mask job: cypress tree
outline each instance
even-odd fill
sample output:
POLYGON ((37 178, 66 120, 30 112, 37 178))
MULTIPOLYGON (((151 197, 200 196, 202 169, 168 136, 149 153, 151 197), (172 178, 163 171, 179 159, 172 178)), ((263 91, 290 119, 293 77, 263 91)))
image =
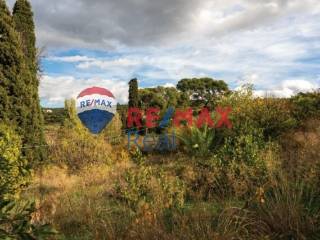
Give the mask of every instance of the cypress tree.
POLYGON ((14 24, 11 17, 9 10, 8 10, 4 0, 0 0, 0 77, 0 86, 1 98, 0 107, 2 110, 0 113, 0 119, 11 124, 15 124, 18 125, 22 123, 22 117, 26 115, 26 114, 23 102, 23 93, 26 87, 22 75, 27 74, 23 55, 20 48, 20 42, 19 37, 14 28, 14 24))
MULTIPOLYGON (((41 109, 38 91, 39 87, 38 68, 37 53, 36 44, 35 27, 33 18, 33 14, 31 6, 28 0, 17 0, 14 6, 13 11, 13 18, 15 23, 15 27, 20 36, 21 41, 22 45, 22 49, 25 57, 27 67, 30 74, 30 79, 24 79, 27 86, 26 91, 27 89, 28 94, 29 110, 30 116, 28 116, 28 123, 26 127, 27 135, 27 140, 30 145, 38 145, 43 146, 45 143, 43 131, 43 117, 41 109)), ((44 147, 32 149, 31 157, 33 162, 38 162, 43 160, 45 154, 44 147)))
POLYGON ((136 78, 135 78, 129 81, 129 101, 128 106, 131 107, 138 107, 139 103, 138 86, 138 82, 136 78))
POLYGON ((33 18, 33 14, 30 3, 26 0, 17 0, 14 6, 13 11, 13 17, 15 24, 16 29, 21 36, 22 45, 23 51, 25 55, 29 65, 34 67, 33 71, 36 71, 36 50, 35 43, 36 45, 35 28, 33 18))
POLYGON ((11 51, 16 49, 18 44, 16 35, 13 28, 12 22, 9 11, 4 1, 0 0, 0 120, 4 122, 9 122, 10 117, 11 113, 10 114, 11 105, 9 97, 10 92, 12 88, 11 83, 12 78, 18 75, 15 70, 16 70, 19 64, 19 61, 15 62, 18 59, 15 59, 16 51, 11 51), (11 66, 15 66, 15 68, 11 68, 11 66))

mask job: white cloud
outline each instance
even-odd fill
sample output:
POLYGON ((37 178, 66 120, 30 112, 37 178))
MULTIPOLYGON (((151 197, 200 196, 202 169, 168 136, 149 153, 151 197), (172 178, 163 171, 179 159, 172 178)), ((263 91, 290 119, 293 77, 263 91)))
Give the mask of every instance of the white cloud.
POLYGON ((301 58, 302 57, 306 55, 307 48, 305 48, 305 43, 301 42, 287 41, 288 42, 276 43, 274 44, 269 46, 265 49, 263 51, 267 56, 274 60, 285 61, 290 61, 301 58))
POLYGON ((171 83, 167 83, 162 86, 164 87, 169 88, 173 88, 177 87, 173 84, 171 83))
POLYGON ((259 75, 260 74, 254 73, 249 73, 247 74, 246 74, 240 78, 237 82, 238 87, 241 88, 242 85, 248 84, 252 85, 261 83, 262 80, 261 79, 259 75))
POLYGON ((290 97, 300 92, 307 92, 317 90, 320 86, 318 83, 314 83, 306 80, 286 80, 280 84, 276 86, 273 86, 273 88, 266 90, 257 90, 255 91, 255 95, 261 97, 268 96, 285 97, 290 97))
MULTIPOLYGON (((42 97, 58 102, 69 96, 71 90, 80 91, 82 86, 94 79, 94 83, 108 79, 116 84, 137 76, 143 82, 155 86, 159 82, 173 85, 182 78, 206 76, 225 80, 233 89, 244 83, 253 83, 259 91, 255 92, 261 95, 267 92, 281 96, 290 96, 298 91, 306 91, 320 85, 319 77, 320 35, 320 0, 205 0, 201 1, 193 0, 188 1, 172 0, 125 0, 121 1, 105 0, 70 0, 66 1, 60 0, 51 1, 31 0, 34 7, 38 42, 40 46, 44 45, 50 48, 77 49, 82 48, 99 50, 107 53, 108 59, 94 56, 94 50, 89 56, 81 55, 58 57, 48 57, 48 61, 74 63, 76 68, 53 79, 42 80, 47 86, 42 87, 42 97), (56 88, 58 82, 65 88, 56 93, 52 90, 56 88), (82 73, 90 77, 86 79, 78 78, 82 73), (95 78, 98 73, 104 77, 95 78)), ((54 73, 58 75, 60 70, 54 69, 54 73)))
POLYGON ((48 57, 47 60, 51 61, 64 62, 70 63, 85 62, 95 61, 95 58, 91 58, 86 56, 74 55, 76 56, 65 56, 61 57, 53 56, 48 57))
POLYGON ((78 68, 81 69, 87 69, 95 67, 97 67, 101 69, 107 70, 113 67, 128 67, 137 66, 142 63, 142 62, 137 59, 119 58, 120 59, 108 60, 97 60, 97 59, 86 61, 77 65, 78 68))
POLYGON ((86 88, 95 86, 107 88, 109 90, 114 94, 118 102, 123 103, 128 102, 128 87, 127 82, 105 79, 98 78, 82 79, 77 79, 71 76, 62 76, 56 77, 46 75, 42 77, 40 84, 40 97, 42 101, 48 105, 61 105, 65 99, 76 98, 79 93, 86 88))

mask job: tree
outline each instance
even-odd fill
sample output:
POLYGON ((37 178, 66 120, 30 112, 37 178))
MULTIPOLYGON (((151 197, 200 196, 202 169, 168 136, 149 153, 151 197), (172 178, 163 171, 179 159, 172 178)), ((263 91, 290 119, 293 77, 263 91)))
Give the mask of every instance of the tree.
POLYGON ((129 107, 138 107, 139 103, 138 86, 138 82, 136 78, 131 80, 130 79, 129 86, 129 104, 128 102, 129 107))
POLYGON ((190 79, 183 79, 179 81, 176 88, 186 95, 184 97, 188 96, 187 97, 195 106, 204 105, 208 106, 209 105, 213 105, 213 102, 217 96, 225 93, 229 91, 227 84, 222 80, 215 80, 211 78, 194 78, 190 79))
POLYGON ((36 73, 37 69, 36 54, 36 50, 35 43, 36 45, 35 28, 33 18, 33 12, 32 12, 30 3, 26 0, 17 0, 14 6, 13 11, 13 17, 15 24, 15 25, 17 31, 20 35, 22 44, 22 48, 27 60, 28 65, 32 66, 33 68, 32 70, 36 73))
MULTIPOLYGON (((43 128, 44 121, 40 105, 38 90, 39 86, 39 81, 37 73, 38 67, 36 43, 35 28, 33 18, 33 13, 30 4, 28 0, 17 0, 14 6, 13 11, 13 18, 15 23, 15 27, 20 36, 21 43, 23 52, 28 70, 30 72, 29 79, 25 78, 26 92, 27 99, 25 99, 28 103, 29 110, 30 114, 27 119, 26 132, 27 132, 26 141, 31 145, 44 145, 45 143, 43 128)), ((43 148, 37 148, 32 150, 31 158, 33 162, 38 162, 44 159, 45 152, 43 148)))
POLYGON ((9 122, 11 105, 9 97, 9 91, 11 87, 11 78, 18 75, 11 66, 19 67, 19 61, 15 62, 15 55, 17 55, 16 51, 17 51, 18 40, 13 28, 11 17, 4 0, 0 0, 0 118, 2 122, 9 122))
POLYGON ((146 109, 150 107, 156 107, 160 109, 164 109, 166 107, 166 103, 164 98, 156 91, 158 89, 154 88, 145 88, 143 89, 139 89, 139 106, 144 109, 146 109))
POLYGON ((0 223, 0 239, 46 239, 46 235, 51 235, 55 233, 51 230, 48 225, 36 226, 31 223, 32 213, 35 212, 35 205, 29 206, 25 205, 21 207, 14 199, 22 188, 28 181, 29 172, 25 156, 21 153, 22 146, 26 146, 27 140, 26 126, 28 125, 28 117, 30 117, 28 92, 26 90, 26 80, 31 79, 29 70, 25 63, 24 55, 21 49, 21 44, 19 36, 14 28, 14 23, 4 0, 0 0, 0 124, 0 223))
POLYGON ((145 109, 149 107, 157 107, 161 109, 161 110, 165 110, 169 107, 177 107, 180 96, 180 94, 175 87, 165 87, 159 86, 155 88, 148 88, 140 89, 139 92, 139 102, 141 107, 145 109))
POLYGON ((27 125, 26 120, 29 114, 28 109, 28 98, 26 88, 26 83, 25 79, 29 79, 30 74, 26 66, 23 54, 20 48, 21 44, 20 39, 14 28, 14 23, 7 8, 4 0, 0 0, 0 77, 1 75, 0 84, 0 118, 2 122, 10 124, 12 126, 17 126, 18 131, 21 136, 23 141, 25 141, 25 126, 27 125))

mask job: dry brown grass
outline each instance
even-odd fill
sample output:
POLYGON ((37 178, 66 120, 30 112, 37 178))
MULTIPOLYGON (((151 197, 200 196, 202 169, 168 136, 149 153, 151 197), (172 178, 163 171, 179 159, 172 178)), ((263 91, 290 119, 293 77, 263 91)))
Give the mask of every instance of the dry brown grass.
POLYGON ((282 150, 283 167, 290 175, 296 178, 302 177, 306 181, 313 184, 320 183, 319 177, 320 173, 320 120, 313 119, 306 122, 301 130, 297 131, 291 132, 282 137, 282 144, 283 152, 282 150))
MULTIPOLYGON (((36 174, 34 185, 30 189, 28 196, 35 194, 40 208, 36 219, 51 222, 68 239, 200 239, 214 239, 218 240, 231 239, 319 239, 320 227, 320 193, 319 189, 320 163, 320 134, 319 121, 310 122, 300 131, 288 133, 281 138, 281 147, 275 143, 268 144, 260 154, 267 167, 262 169, 265 177, 261 181, 261 169, 238 163, 230 164, 219 168, 215 163, 215 159, 206 159, 192 158, 182 153, 141 155, 131 153, 121 146, 112 146, 104 142, 99 142, 96 150, 105 149, 110 157, 109 162, 99 161, 90 161, 86 164, 86 158, 97 158, 95 154, 82 155, 77 152, 78 147, 76 143, 66 144, 65 148, 56 149, 53 145, 51 153, 56 158, 69 156, 69 160, 58 161, 36 174), (187 195, 178 206, 167 204, 178 195, 177 185, 171 185, 177 177, 186 187, 187 195), (75 171, 69 166, 72 161, 85 163, 75 171), (142 173, 144 169, 151 169, 151 177, 146 179, 142 173), (118 182, 120 189, 120 197, 113 193, 118 182), (128 204, 128 199, 134 199, 135 207, 128 204), (162 177, 156 177, 162 172, 162 177), (136 181, 130 181, 129 176, 136 181)), ((65 132, 64 139, 78 136, 74 133, 65 132)), ((55 135, 49 137, 59 142, 55 135)))

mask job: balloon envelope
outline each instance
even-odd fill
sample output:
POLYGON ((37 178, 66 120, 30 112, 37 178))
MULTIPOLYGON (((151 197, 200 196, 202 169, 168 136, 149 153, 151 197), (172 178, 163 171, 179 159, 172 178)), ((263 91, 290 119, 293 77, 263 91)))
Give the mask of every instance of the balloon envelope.
POLYGON ((77 100, 77 112, 78 116, 83 124, 89 129, 91 133, 96 134, 100 133, 111 121, 115 115, 116 111, 117 102, 114 96, 108 89, 97 87, 91 87, 93 88, 88 88, 84 90, 78 95, 77 100))

